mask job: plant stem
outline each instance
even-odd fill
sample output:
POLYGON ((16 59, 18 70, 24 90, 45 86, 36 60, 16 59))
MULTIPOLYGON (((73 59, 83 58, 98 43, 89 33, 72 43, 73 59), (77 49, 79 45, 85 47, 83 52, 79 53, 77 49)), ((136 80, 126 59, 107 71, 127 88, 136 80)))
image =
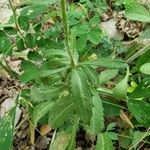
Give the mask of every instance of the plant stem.
MULTIPOLYGON (((67 0, 61 0, 61 4, 62 14, 63 23, 65 38, 65 44, 68 50, 69 50, 69 29, 67 21, 66 8, 66 4, 67 6, 66 1, 67 0)), ((69 53, 70 53, 70 52, 69 51, 69 53)))
POLYGON ((61 0, 61 5, 62 17, 64 30, 65 38, 65 45, 66 47, 71 60, 71 63, 73 67, 76 66, 77 63, 75 62, 74 58, 74 43, 73 40, 71 44, 73 44, 73 45, 70 46, 69 39, 70 41, 69 36, 69 27, 67 17, 66 11, 67 12, 66 6, 67 6, 66 0, 61 0))
POLYGON ((1 61, 0 63, 0 68, 4 69, 10 76, 14 76, 17 77, 18 76, 17 73, 16 73, 10 69, 10 68, 6 63, 6 67, 1 61))
POLYGON ((17 19, 16 9, 13 5, 11 0, 9 0, 9 4, 13 13, 13 17, 16 28, 21 38, 22 37, 23 39, 22 35, 21 31, 20 31, 17 19))
POLYGON ((146 52, 150 49, 150 44, 141 49, 129 58, 125 61, 128 63, 130 63, 131 62, 146 52))

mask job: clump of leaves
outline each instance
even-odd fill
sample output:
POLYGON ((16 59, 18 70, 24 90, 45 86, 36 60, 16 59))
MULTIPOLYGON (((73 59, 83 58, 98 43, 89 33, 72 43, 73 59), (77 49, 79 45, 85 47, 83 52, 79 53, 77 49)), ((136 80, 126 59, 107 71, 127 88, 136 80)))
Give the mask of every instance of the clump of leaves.
MULTIPOLYGON (((32 85, 29 98, 33 107, 30 107, 29 111, 32 122, 35 127, 40 123, 48 123, 50 127, 57 130, 56 136, 50 145, 50 150, 58 150, 58 148, 62 150, 73 150, 76 146, 76 134, 81 126, 90 135, 97 136, 96 149, 113 149, 113 144, 111 140, 118 140, 116 133, 112 131, 114 126, 110 124, 106 129, 104 116, 108 113, 108 108, 112 113, 114 115, 119 115, 121 109, 126 109, 128 108, 120 106, 119 102, 120 101, 126 103, 129 110, 138 122, 146 126, 149 122, 148 112, 149 104, 145 99, 149 96, 149 78, 144 76, 145 77, 139 85, 128 95, 127 95, 129 71, 128 65, 120 59, 114 58, 115 55, 111 56, 115 50, 119 54, 123 52, 121 44, 116 42, 112 42, 105 36, 101 36, 101 30, 97 25, 100 21, 99 16, 96 14, 103 11, 107 6, 105 1, 99 1, 95 0, 92 6, 90 1, 81 0, 81 5, 80 6, 84 11, 85 16, 82 16, 84 12, 73 12, 75 6, 71 7, 69 11, 72 14, 67 14, 67 7, 66 0, 55 1, 39 0, 38 1, 28 0, 31 4, 22 9, 18 18, 16 10, 11 4, 14 15, 14 24, 10 27, 3 26, 0 32, 0 51, 4 58, 8 56, 17 56, 22 60, 20 68, 21 72, 22 73, 16 76, 24 83, 31 83, 32 85), (95 47, 100 43, 105 50, 101 52, 101 55, 96 55, 95 57, 87 52, 86 56, 82 52, 88 47, 92 52, 91 48, 95 47), (120 81, 111 89, 107 89, 104 85, 114 78, 120 81), (92 15, 93 11, 95 15, 90 18, 88 18, 86 10, 83 6, 88 7, 92 15), (119 101, 111 103, 107 97, 108 96, 119 101), (140 98, 143 102, 144 111, 139 108, 141 103, 140 98), (98 5, 104 6, 102 10, 94 8, 98 5), (62 7, 56 7, 49 4, 54 4, 55 3, 62 7), (24 53, 26 50, 30 51, 25 56, 24 53), (138 92, 142 90, 142 94, 138 92), (117 76, 119 72, 121 75, 117 76)), ((138 61, 138 69, 145 75, 149 75, 149 62, 143 61, 142 56, 138 61)), ((9 70, 9 66, 3 66, 2 62, 2 67, 7 70, 9 70)), ((136 17, 132 17, 131 19, 136 20, 136 17)))

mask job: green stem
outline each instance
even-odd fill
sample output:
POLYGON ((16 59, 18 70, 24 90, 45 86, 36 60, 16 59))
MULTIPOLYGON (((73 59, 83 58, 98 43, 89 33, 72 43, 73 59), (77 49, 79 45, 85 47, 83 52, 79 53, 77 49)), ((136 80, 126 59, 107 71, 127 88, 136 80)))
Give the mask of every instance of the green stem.
MULTIPOLYGON (((66 0, 61 0, 61 4, 62 14, 63 23, 65 38, 65 44, 68 50, 69 50, 69 29, 67 21, 66 8, 66 0)), ((69 51, 69 53, 70 53, 70 52, 69 51)))
POLYGON ((150 49, 150 44, 141 49, 129 58, 125 61, 128 63, 130 63, 131 62, 146 52, 150 49))
POLYGON ((17 73, 16 73, 10 69, 10 67, 6 64, 5 66, 1 61, 0 64, 0 68, 4 69, 9 75, 14 77, 18 77, 17 73))
MULTIPOLYGON (((65 38, 65 45, 67 49, 68 53, 70 57, 72 66, 76 66, 76 63, 74 59, 74 48, 71 48, 75 45, 74 44, 70 46, 69 41, 69 27, 67 17, 66 11, 67 12, 66 6, 67 6, 66 0, 61 0, 62 17, 64 30, 65 38)), ((73 40, 75 39, 70 39, 73 40)), ((72 40, 72 42, 71 45, 73 42, 72 40)))
POLYGON ((9 4, 13 13, 13 17, 16 28, 21 38, 22 37, 23 39, 22 34, 19 27, 17 19, 16 9, 13 5, 11 0, 9 0, 9 4))

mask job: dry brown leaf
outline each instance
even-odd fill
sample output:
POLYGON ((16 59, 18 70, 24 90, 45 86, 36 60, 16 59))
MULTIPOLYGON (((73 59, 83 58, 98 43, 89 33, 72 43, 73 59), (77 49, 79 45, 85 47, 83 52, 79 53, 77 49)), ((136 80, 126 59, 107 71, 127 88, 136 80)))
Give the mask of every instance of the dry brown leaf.
POLYGON ((52 129, 52 127, 51 129, 49 125, 43 125, 42 127, 41 125, 40 132, 42 136, 43 134, 43 136, 49 133, 52 129))
POLYGON ((121 119, 125 122, 132 128, 134 128, 133 124, 132 123, 126 113, 122 110, 121 109, 120 115, 121 119))

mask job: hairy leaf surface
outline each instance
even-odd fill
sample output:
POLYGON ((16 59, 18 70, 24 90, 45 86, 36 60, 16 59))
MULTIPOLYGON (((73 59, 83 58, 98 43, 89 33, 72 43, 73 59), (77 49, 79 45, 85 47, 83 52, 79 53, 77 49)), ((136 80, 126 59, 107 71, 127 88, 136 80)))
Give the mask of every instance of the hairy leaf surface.
POLYGON ((76 68, 78 69, 74 69, 72 70, 71 79, 71 87, 73 100, 74 100, 77 111, 81 119, 85 124, 89 123, 91 115, 91 103, 88 98, 88 96, 89 96, 90 99, 91 95, 87 95, 87 94, 91 94, 89 92, 89 87, 87 83, 87 79, 83 72, 81 68, 76 68))
POLYGON ((96 150, 114 150, 112 142, 107 134, 108 133, 99 133, 97 139, 96 150))

